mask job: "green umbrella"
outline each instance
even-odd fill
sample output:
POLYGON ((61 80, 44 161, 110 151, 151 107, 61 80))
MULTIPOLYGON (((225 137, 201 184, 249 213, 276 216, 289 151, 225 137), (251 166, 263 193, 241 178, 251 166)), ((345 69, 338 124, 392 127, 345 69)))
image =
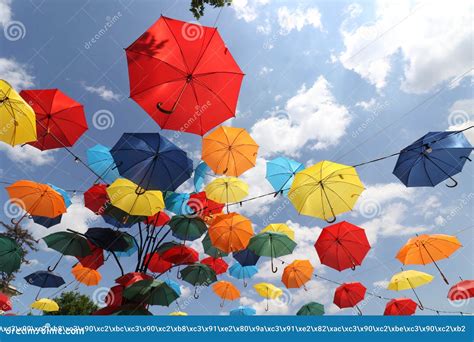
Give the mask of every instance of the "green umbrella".
POLYGON ((156 253, 160 254, 160 255, 172 248, 182 246, 182 244, 174 241, 170 241, 162 244, 156 249, 156 253))
POLYGON ((75 233, 65 232, 57 232, 43 237, 43 239, 46 243, 48 247, 53 249, 61 253, 61 256, 53 268, 49 267, 48 268, 49 271, 53 271, 57 266, 64 255, 74 256, 78 258, 82 258, 91 254, 91 251, 86 239, 80 235, 75 233))
POLYGON ((174 215, 168 224, 172 231, 172 235, 182 240, 192 241, 197 239, 203 235, 207 231, 207 227, 205 223, 201 218, 197 217, 190 217, 183 215, 174 215))
POLYGON ((179 297, 179 296, 172 287, 171 287, 165 282, 154 280, 141 280, 124 289, 123 296, 128 299, 133 301, 138 302, 154 305, 168 306, 179 297))
POLYGON ((324 307, 322 304, 314 302, 309 302, 301 307, 296 314, 296 315, 317 316, 324 315, 325 311, 324 312, 324 307))
POLYGON ((228 255, 228 254, 213 246, 210 238, 208 233, 207 232, 202 242, 203 247, 205 253, 210 256, 216 258, 224 257, 228 255))
POLYGON ((4 235, 0 235, 0 271, 8 274, 9 275, 19 269, 22 261, 23 252, 19 245, 11 238, 4 235))
POLYGON ((271 257, 271 264, 272 272, 275 273, 277 272, 278 268, 273 266, 273 258, 291 254, 296 246, 296 243, 285 234, 269 231, 260 233, 252 237, 250 240, 247 248, 251 250, 256 254, 260 256, 264 256, 271 257))
POLYGON ((217 280, 215 271, 208 266, 200 263, 196 263, 188 266, 180 271, 181 277, 183 280, 189 283, 195 287, 194 298, 198 299, 199 295, 197 292, 197 286, 208 286, 217 280))

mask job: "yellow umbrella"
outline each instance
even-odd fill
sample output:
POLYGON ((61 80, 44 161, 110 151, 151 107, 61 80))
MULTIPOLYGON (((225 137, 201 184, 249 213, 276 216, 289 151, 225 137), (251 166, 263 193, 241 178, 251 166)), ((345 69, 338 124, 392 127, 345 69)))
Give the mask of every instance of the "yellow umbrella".
POLYGON ((170 313, 169 312, 169 316, 187 316, 189 315, 185 312, 179 311, 175 311, 170 313))
POLYGON ((245 198, 248 194, 248 184, 241 180, 237 178, 233 177, 222 177, 214 180, 205 187, 206 196, 210 199, 219 203, 224 203, 239 202, 245 198))
POLYGON ((54 301, 50 299, 46 298, 42 298, 38 300, 37 300, 31 304, 31 308, 33 308, 39 310, 48 312, 52 312, 59 311, 59 305, 54 301))
POLYGON ((254 287, 257 293, 262 297, 266 298, 267 301, 265 311, 269 311, 268 300, 271 299, 275 299, 280 297, 283 295, 283 291, 279 288, 273 285, 273 284, 263 282, 261 283, 255 284, 254 287))
POLYGON ((264 228, 261 232, 261 233, 270 231, 275 232, 281 233, 287 235, 290 239, 295 240, 295 237, 294 232, 287 224, 281 223, 277 223, 275 224, 270 224, 264 228))
POLYGON ((145 190, 129 180, 124 178, 117 178, 106 190, 112 205, 119 208, 133 216, 152 216, 163 209, 165 207, 163 199, 162 192, 157 190, 145 190))
POLYGON ((0 79, 0 141, 3 141, 13 146, 37 140, 36 125, 36 116, 33 110, 29 105, 11 86, 8 82, 0 79))
POLYGON ((296 174, 288 195, 289 199, 300 214, 316 217, 323 219, 330 223, 336 221, 336 215, 352 210, 358 198, 364 189, 364 187, 354 167, 327 161, 322 161, 301 171, 296 174))
POLYGON ((420 309, 423 309, 423 306, 414 288, 430 283, 434 278, 432 275, 422 272, 414 270, 407 270, 393 275, 388 285, 388 289, 391 290, 398 291, 410 289, 413 291, 420 305, 420 309))

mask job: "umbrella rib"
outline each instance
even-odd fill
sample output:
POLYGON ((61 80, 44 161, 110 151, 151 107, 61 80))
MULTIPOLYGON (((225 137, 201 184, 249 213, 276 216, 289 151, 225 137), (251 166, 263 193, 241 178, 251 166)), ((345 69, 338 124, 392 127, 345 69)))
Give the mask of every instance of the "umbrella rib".
POLYGON ((187 74, 190 74, 189 66, 188 65, 183 52, 179 43, 176 37, 170 27, 167 21, 168 20, 164 20, 169 32, 170 32, 175 41, 175 42, 179 49, 181 56, 183 62, 186 67, 186 70, 187 74))
POLYGON ((235 116, 235 112, 230 109, 230 108, 227 104, 221 97, 218 93, 215 92, 205 84, 201 82, 197 79, 194 79, 195 83, 205 88, 210 92, 217 97, 220 102, 224 104, 224 105, 229 111, 230 112, 235 116))

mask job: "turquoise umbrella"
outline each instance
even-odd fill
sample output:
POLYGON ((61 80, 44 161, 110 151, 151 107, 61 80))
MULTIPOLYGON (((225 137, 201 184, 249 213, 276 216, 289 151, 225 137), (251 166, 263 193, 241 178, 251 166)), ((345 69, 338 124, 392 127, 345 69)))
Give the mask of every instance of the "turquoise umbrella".
POLYGON ((304 165, 301 163, 291 159, 282 157, 279 157, 272 160, 267 161, 266 168, 266 178, 270 183, 276 192, 284 194, 286 197, 292 184, 296 173, 304 169, 304 165))
POLYGON ((211 169, 207 165, 205 162, 201 162, 196 168, 194 171, 194 177, 193 179, 194 185, 196 192, 200 192, 203 186, 206 175, 210 172, 211 169))
POLYGON ((256 266, 243 266, 237 262, 237 263, 233 264, 229 269, 229 274, 233 277, 237 279, 243 279, 244 287, 247 287, 247 284, 246 279, 248 279, 252 277, 259 272, 256 266))
POLYGON ((168 191, 170 192, 166 192, 164 197, 166 210, 178 215, 188 215, 193 213, 192 208, 187 205, 191 194, 185 193, 177 193, 168 191))
POLYGON ((72 203, 68 194, 66 191, 50 183, 47 184, 63 197, 66 208, 70 206, 72 203))
POLYGON ((239 306, 239 307, 230 311, 230 316, 251 316, 256 314, 256 310, 251 307, 243 306, 239 306))
POLYGON ((114 182, 120 176, 118 171, 114 160, 110 152, 110 148, 107 147, 100 144, 98 144, 93 147, 88 149, 86 153, 87 157, 87 162, 88 166, 106 182, 110 184, 114 182))

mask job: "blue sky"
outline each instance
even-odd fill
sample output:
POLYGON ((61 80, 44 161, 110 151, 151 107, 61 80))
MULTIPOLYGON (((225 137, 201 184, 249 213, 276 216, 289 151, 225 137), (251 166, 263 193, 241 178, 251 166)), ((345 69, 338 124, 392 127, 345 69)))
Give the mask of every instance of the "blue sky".
MULTIPOLYGON (((292 157, 308 166, 325 159, 348 164, 354 164, 396 152, 429 131, 463 128, 473 124, 474 107, 472 78, 473 44, 472 27, 473 5, 466 1, 455 1, 448 4, 438 1, 360 2, 235 0, 233 5, 222 10, 216 25, 229 49, 245 74, 239 100, 237 117, 226 124, 247 129, 261 147, 256 167, 242 176, 250 185, 250 196, 272 191, 265 179, 265 160, 278 156, 292 157)), ((5 29, 0 38, 0 75, 17 89, 58 88, 85 105, 89 129, 73 147, 75 154, 85 157, 85 151, 97 143, 112 146, 124 132, 161 132, 192 155, 196 166, 200 157, 201 137, 184 134, 175 139, 172 132, 164 131, 130 98, 125 49, 162 15, 194 22, 186 1, 122 0, 118 1, 0 0, 0 25, 5 29)), ((391 173, 396 160, 391 159, 359 168, 358 172, 366 188, 354 211, 339 217, 365 228, 373 247, 363 265, 355 271, 338 272, 321 265, 313 246, 325 221, 299 215, 285 200, 269 197, 246 204, 237 211, 251 218, 257 232, 270 222, 287 222, 295 229, 298 248, 283 260, 310 259, 319 274, 338 281, 361 281, 366 287, 386 296, 412 296, 410 292, 394 293, 384 289, 385 283, 402 265, 393 257, 408 238, 419 232, 457 233, 464 247, 450 258, 439 263, 451 281, 474 278, 474 255, 472 226, 473 192, 472 165, 467 164, 463 173, 455 177, 461 185, 451 190, 441 184, 434 188, 406 188, 391 173)), ((41 152, 29 146, 12 148, 2 143, 0 147, 0 175, 5 182, 26 179, 52 183, 66 189, 86 189, 95 181, 89 171, 76 163, 64 150, 41 152)), ((294 314, 301 305, 312 300, 325 304, 328 314, 353 314, 352 310, 340 310, 331 304, 335 285, 319 280, 309 282, 309 291, 297 290, 285 291, 283 301, 271 303, 270 314, 294 314)), ((60 229, 73 228, 84 231, 87 226, 104 226, 103 221, 81 205, 82 198, 79 192, 60 226, 48 230, 30 222, 28 226, 38 238, 60 229)), ((432 265, 411 268, 434 274, 436 280, 418 291, 425 305, 450 311, 474 311, 473 302, 456 307, 446 299, 448 289, 432 265)), ((25 292, 15 304, 17 312, 26 313, 36 291, 25 286, 22 276, 53 263, 59 254, 47 250, 41 241, 42 251, 31 255, 32 265, 24 267, 15 284, 25 292)), ((204 289, 199 300, 192 299, 192 290, 185 286, 181 309, 192 314, 223 314, 240 303, 227 304, 222 310, 210 289, 204 289)), ((118 273, 116 266, 110 262, 100 269, 104 279, 98 287, 77 289, 100 301, 118 273)), ((238 283, 242 295, 241 304, 254 306, 261 315, 265 304, 250 287, 245 289, 238 283)), ((268 281, 283 287, 279 277, 270 273, 268 261, 259 261, 260 272, 251 283, 268 281)), ((365 314, 382 314, 385 301, 369 298, 362 309, 365 314)), ((213 26, 220 11, 208 8, 200 24, 213 26)), ((68 282, 74 280, 69 270, 74 260, 67 260, 58 270, 68 282)), ((155 307, 153 312, 163 314, 175 309, 155 307)), ((0 191, 1 203, 8 201, 6 191, 0 191)), ((184 184, 181 190, 191 192, 191 184, 184 184)), ((1 219, 8 220, 6 212, 1 211, 1 219)), ((55 291, 43 291, 45 297, 55 291)))

